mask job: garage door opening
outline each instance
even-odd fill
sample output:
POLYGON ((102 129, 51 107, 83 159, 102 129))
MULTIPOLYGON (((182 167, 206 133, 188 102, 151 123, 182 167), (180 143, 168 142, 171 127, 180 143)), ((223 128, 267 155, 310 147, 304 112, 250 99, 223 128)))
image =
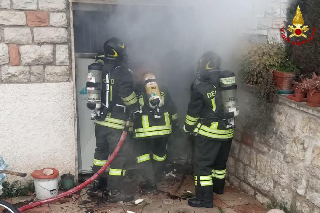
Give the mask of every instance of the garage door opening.
MULTIPOLYGON (((180 117, 183 118, 186 112, 186 108, 189 98, 189 88, 195 74, 195 60, 197 60, 195 48, 198 47, 196 43, 192 44, 183 38, 191 40, 191 35, 197 35, 193 32, 195 21, 195 15, 192 7, 185 6, 173 7, 168 6, 132 5, 100 4, 90 4, 74 3, 73 8, 76 61, 76 78, 77 98, 78 120, 78 147, 79 173, 90 173, 93 160, 95 145, 94 124, 90 117, 91 112, 86 106, 86 87, 85 89, 88 65, 94 62, 94 56, 103 52, 103 45, 105 41, 112 37, 117 37, 123 40, 127 45, 129 61, 129 67, 135 72, 134 68, 136 64, 147 63, 151 71, 156 73, 159 82, 167 86, 171 95, 179 110, 180 117)), ((186 151, 180 149, 182 154, 176 153, 175 157, 186 155, 186 151)))

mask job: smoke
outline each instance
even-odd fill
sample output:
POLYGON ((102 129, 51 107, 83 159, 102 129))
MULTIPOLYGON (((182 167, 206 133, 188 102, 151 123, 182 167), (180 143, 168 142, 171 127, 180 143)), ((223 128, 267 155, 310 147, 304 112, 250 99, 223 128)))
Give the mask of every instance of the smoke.
MULTIPOLYGON (((129 6, 125 5, 113 6, 109 16, 101 16, 104 23, 100 28, 101 30, 108 31, 106 35, 119 37, 127 44, 129 57, 131 67, 134 71, 135 63, 140 62, 147 64, 150 68, 150 71, 155 72, 160 82, 166 84, 171 92, 178 106, 181 117, 185 116, 187 103, 189 99, 189 91, 190 85, 194 78, 197 62, 203 53, 210 50, 215 52, 222 57, 222 67, 225 69, 234 69, 233 61, 234 55, 244 41, 242 36, 250 24, 252 19, 251 15, 252 7, 251 0, 235 1, 237 0, 225 1, 195 1, 181 5, 157 6, 129 6)), ((103 40, 102 40, 100 44, 102 48, 103 40)), ((106 36, 105 41, 109 38, 106 36)))
POLYGON ((250 14, 252 10, 251 0, 238 1, 234 0, 230 1, 194 1, 190 4, 169 6, 113 6, 112 15, 105 18, 105 25, 103 29, 108 30, 110 35, 116 36, 125 41, 128 45, 128 51, 131 61, 145 61, 152 65, 161 69, 166 60, 176 59, 177 60, 186 60, 190 63, 195 64, 204 52, 210 50, 217 52, 223 58, 224 64, 228 64, 227 60, 234 49, 241 42, 241 36, 250 23, 251 19, 250 14))
MULTIPOLYGON (((183 123, 187 111, 187 107, 190 97, 190 86, 194 79, 197 63, 201 56, 207 51, 213 51, 220 55, 222 59, 222 69, 228 69, 238 73, 238 66, 235 58, 238 54, 241 47, 245 42, 243 34, 248 32, 253 20, 253 0, 231 0, 225 1, 219 0, 192 0, 180 5, 152 6, 126 5, 108 5, 108 11, 102 11, 94 12, 94 20, 90 19, 90 24, 98 25, 98 29, 99 37, 97 45, 102 48, 105 41, 114 36, 119 38, 126 43, 130 62, 129 67, 135 71, 137 63, 142 63, 147 65, 157 76, 159 83, 167 86, 169 90, 173 100, 177 106, 181 123, 183 123)), ((265 1, 260 0, 260 4, 265 1)))

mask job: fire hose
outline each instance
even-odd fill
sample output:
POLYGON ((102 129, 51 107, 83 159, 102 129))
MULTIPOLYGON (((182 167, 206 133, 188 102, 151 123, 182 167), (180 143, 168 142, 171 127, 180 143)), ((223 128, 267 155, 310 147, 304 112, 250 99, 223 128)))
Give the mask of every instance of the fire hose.
POLYGON ((107 168, 111 163, 117 155, 123 144, 126 138, 128 130, 129 130, 131 117, 132 116, 131 114, 129 118, 126 122, 125 127, 122 134, 117 146, 104 166, 96 173, 90 178, 81 184, 69 190, 54 197, 42 200, 23 206, 17 210, 21 212, 28 210, 37 206, 45 204, 59 199, 63 197, 68 196, 82 189, 91 183, 107 170, 107 168))

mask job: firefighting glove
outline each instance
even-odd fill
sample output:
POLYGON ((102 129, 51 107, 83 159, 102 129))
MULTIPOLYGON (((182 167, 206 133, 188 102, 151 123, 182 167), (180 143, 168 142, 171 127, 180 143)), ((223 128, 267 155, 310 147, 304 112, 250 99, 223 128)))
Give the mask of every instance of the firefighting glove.
POLYGON ((98 111, 97 117, 96 115, 95 119, 98 121, 104 121, 108 113, 106 108, 104 107, 102 108, 98 111))

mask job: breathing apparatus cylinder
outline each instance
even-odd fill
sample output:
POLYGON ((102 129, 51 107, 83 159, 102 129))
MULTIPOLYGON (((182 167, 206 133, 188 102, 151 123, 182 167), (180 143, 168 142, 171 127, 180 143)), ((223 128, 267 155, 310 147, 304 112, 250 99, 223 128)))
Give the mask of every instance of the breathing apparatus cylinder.
POLYGON ((164 105, 164 101, 161 95, 158 84, 157 85, 156 79, 154 74, 148 73, 149 74, 145 74, 143 78, 144 78, 145 84, 145 88, 148 100, 148 104, 150 108, 155 110, 155 118, 159 118, 161 117, 159 107, 163 106, 164 105))
POLYGON ((100 109, 102 105, 101 100, 102 80, 102 69, 103 65, 100 63, 94 63, 88 66, 88 73, 86 86, 87 88, 87 106, 89 109, 94 111, 91 117, 93 120, 96 115, 96 111, 100 109))
POLYGON ((235 80, 235 75, 233 72, 229 71, 222 71, 220 75, 220 83, 222 99, 223 103, 224 113, 225 114, 227 118, 231 118, 235 117, 239 114, 239 110, 237 98, 237 86, 235 80))

